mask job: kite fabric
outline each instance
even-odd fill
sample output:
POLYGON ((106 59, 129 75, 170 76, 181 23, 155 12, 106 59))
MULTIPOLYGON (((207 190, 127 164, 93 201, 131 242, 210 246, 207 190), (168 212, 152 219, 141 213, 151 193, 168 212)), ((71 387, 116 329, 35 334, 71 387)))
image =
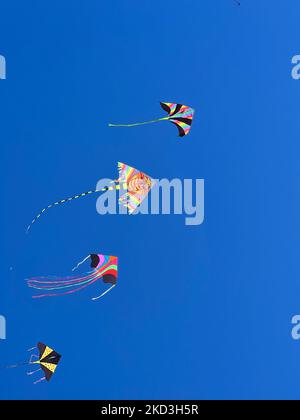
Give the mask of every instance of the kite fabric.
POLYGON ((130 166, 120 162, 118 163, 119 177, 117 183, 125 185, 127 191, 119 198, 119 202, 128 208, 129 215, 134 213, 134 212, 140 205, 155 184, 155 180, 150 177, 144 173, 130 166))
POLYGON ((111 284, 110 288, 108 289, 99 296, 92 298, 92 300, 97 300, 109 292, 117 284, 118 270, 118 257, 114 256, 109 256, 101 254, 90 254, 74 267, 72 271, 76 270, 77 268, 87 260, 90 259, 92 270, 77 276, 58 277, 54 276, 38 277, 34 277, 27 280, 29 287, 40 291, 41 294, 33 296, 33 298, 37 298, 59 296, 71 294, 83 289, 93 284, 99 280, 102 279, 105 284, 111 284))
POLYGON ((168 116, 144 122, 129 124, 109 124, 110 127, 131 127, 143 125, 163 121, 169 121, 176 125, 178 129, 179 133, 179 137, 183 137, 188 134, 191 128, 192 123, 194 114, 194 109, 188 106, 180 104, 164 102, 160 102, 162 109, 168 113, 168 116))
POLYGON ((33 371, 27 372, 27 375, 32 375, 38 372, 42 372, 43 376, 38 379, 33 383, 36 384, 45 380, 49 382, 54 373, 61 358, 61 355, 51 348, 43 343, 39 342, 36 347, 27 350, 31 352, 36 349, 38 350, 38 354, 32 353, 29 360, 25 362, 18 363, 14 365, 5 366, 8 368, 15 368, 24 365, 37 365, 40 367, 33 371), (37 360, 33 360, 34 357, 37 360))
POLYGON ((42 209, 40 213, 34 218, 27 228, 27 233, 35 222, 41 217, 41 215, 54 206, 62 204, 91 194, 111 190, 125 190, 119 198, 119 203, 128 208, 128 213, 132 214, 145 198, 155 183, 153 179, 144 173, 124 163, 118 162, 119 178, 114 181, 115 185, 97 190, 92 190, 64 199, 55 202, 42 209))

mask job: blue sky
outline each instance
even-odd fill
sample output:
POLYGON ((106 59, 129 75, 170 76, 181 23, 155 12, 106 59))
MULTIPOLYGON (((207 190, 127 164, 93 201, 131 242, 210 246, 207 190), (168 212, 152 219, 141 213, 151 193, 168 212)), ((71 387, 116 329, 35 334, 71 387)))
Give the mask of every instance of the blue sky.
POLYGON ((0 21, 0 53, 7 59, 7 80, 0 82, 1 187, 2 191, 0 313, 7 318, 7 340, 0 341, 1 364, 9 364, 27 357, 26 350, 38 341, 45 341, 64 356, 51 383, 33 386, 24 369, 2 370, 0 376, 0 399, 160 399, 299 398, 299 343, 291 339, 291 317, 300 312, 299 224, 299 100, 300 82, 291 78, 291 57, 300 53, 298 20, 300 5, 298 0, 242 0, 239 8, 231 0, 171 1, 107 1, 2 1, 0 21), (205 222, 199 226, 185 226, 183 216, 100 216, 96 211, 96 197, 83 199, 50 212, 27 236, 24 228, 39 209, 50 202, 94 187, 101 177, 116 177, 116 161, 122 161, 142 169, 156 178, 205 178, 205 222), (30 276, 66 273, 84 256, 94 251, 119 256, 119 285, 106 298, 96 303, 89 300, 99 288, 64 298, 33 301, 24 279, 30 276), (110 129, 107 122, 143 121, 164 115, 159 108, 159 100, 189 104, 197 110, 191 134, 183 140, 178 139, 175 127, 165 123, 129 129, 110 129))

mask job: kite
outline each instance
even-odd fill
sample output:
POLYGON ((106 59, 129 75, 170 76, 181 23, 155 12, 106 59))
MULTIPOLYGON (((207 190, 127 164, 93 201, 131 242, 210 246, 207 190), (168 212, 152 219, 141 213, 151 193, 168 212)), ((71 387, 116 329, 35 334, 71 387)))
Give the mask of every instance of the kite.
POLYGON ((84 273, 78 276, 58 277, 54 276, 42 277, 36 277, 27 279, 29 287, 41 291, 41 294, 33 296, 33 298, 38 298, 56 296, 60 296, 74 293, 91 285, 102 278, 103 282, 111 285, 110 288, 97 297, 92 298, 92 300, 96 300, 107 294, 110 290, 116 286, 118 273, 118 257, 99 254, 91 254, 86 257, 74 267, 72 271, 76 270, 77 268, 87 260, 90 259, 92 270, 84 273))
POLYGON ((92 190, 76 195, 72 197, 60 200, 48 205, 34 218, 27 228, 27 234, 31 227, 41 216, 44 212, 53 207, 94 193, 112 190, 120 190, 121 188, 126 191, 120 196, 119 201, 121 204, 128 208, 129 215, 133 213, 146 197, 149 192, 155 183, 153 179, 144 173, 130 166, 120 162, 118 162, 119 178, 114 181, 115 185, 97 190, 92 190))
POLYGON ((38 350, 38 354, 32 353, 29 360, 25 362, 18 363, 14 365, 5 366, 8 368, 15 368, 24 365, 38 365, 40 366, 37 370, 27 372, 27 375, 32 375, 36 373, 41 371, 44 375, 33 383, 36 384, 44 380, 49 381, 52 377, 54 373, 61 358, 61 355, 51 348, 43 343, 39 342, 36 347, 27 350, 31 352, 36 349, 38 350), (33 360, 34 357, 37 360, 33 360))
POLYGON ((191 107, 185 105, 179 104, 174 103, 160 102, 162 109, 168 113, 168 116, 144 122, 129 124, 109 124, 110 127, 130 127, 148 124, 163 121, 169 121, 176 125, 178 129, 179 133, 179 137, 183 137, 189 133, 193 119, 194 111, 191 107))

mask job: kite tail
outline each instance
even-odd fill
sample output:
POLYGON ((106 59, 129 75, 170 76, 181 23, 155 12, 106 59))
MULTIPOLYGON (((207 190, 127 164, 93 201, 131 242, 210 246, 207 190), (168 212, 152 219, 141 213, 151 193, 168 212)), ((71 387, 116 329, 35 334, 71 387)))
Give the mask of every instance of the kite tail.
POLYGON ((11 365, 4 366, 0 367, 0 369, 7 369, 16 368, 22 366, 28 365, 31 364, 31 363, 27 361, 28 362, 22 362, 11 365))
POLYGON ((35 385, 45 380, 47 378, 43 377, 38 380, 32 383, 35 385))
POLYGON ((81 277, 69 277, 64 280, 61 278, 57 277, 56 280, 46 281, 47 277, 45 278, 41 277, 30 279, 28 279, 28 286, 37 290, 42 290, 46 292, 42 294, 33 296, 33 298, 38 298, 56 296, 60 296, 74 293, 94 283, 102 277, 103 273, 100 271, 93 271, 85 274, 88 275, 81 277))
POLYGON ((27 375, 30 376, 42 370, 40 367, 39 369, 32 371, 26 372, 27 375))
POLYGON ((110 288, 101 294, 100 296, 92 298, 93 301, 97 300, 104 296, 106 294, 117 285, 115 284, 113 284, 110 288))
MULTIPOLYGON (((31 355, 30 359, 25 362, 25 361, 14 364, 13 365, 1 366, 0 369, 6 369, 17 368, 17 367, 29 365, 34 364, 34 362, 32 362, 32 357, 34 356, 38 358, 39 358, 39 356, 32 354, 34 355, 31 355)), ((31 351, 37 347, 33 347, 33 348, 27 350, 30 351, 31 351)))
POLYGON ((164 118, 160 118, 144 122, 135 123, 131 124, 113 124, 109 123, 108 126, 111 127, 131 127, 143 125, 149 124, 161 121, 167 120, 170 118, 168 117, 162 117, 164 118))
POLYGON ((76 195, 75 196, 60 200, 48 205, 48 206, 42 209, 40 213, 36 216, 28 226, 26 232, 28 233, 33 224, 39 219, 44 212, 57 205, 59 205, 88 195, 98 192, 106 191, 110 188, 109 187, 105 187, 105 188, 98 190, 92 190, 76 195))
POLYGON ((86 257, 76 265, 76 266, 72 268, 72 271, 74 271, 87 260, 92 256, 89 255, 86 257))

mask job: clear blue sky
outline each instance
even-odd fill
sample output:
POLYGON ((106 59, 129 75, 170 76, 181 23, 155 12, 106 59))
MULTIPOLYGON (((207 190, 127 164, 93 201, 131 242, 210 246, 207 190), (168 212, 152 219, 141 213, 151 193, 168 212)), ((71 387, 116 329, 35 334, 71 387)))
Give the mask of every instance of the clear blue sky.
POLYGON ((299 0, 242 0, 239 8, 230 0, 157 0, 73 1, 11 1, 2 1, 0 20, 0 53, 7 58, 7 80, 0 82, 1 194, 1 230, 0 313, 7 317, 7 340, 0 342, 1 365, 25 359, 26 350, 40 340, 50 344, 64 356, 52 382, 33 387, 23 368, 0 372, 0 398, 44 399, 279 398, 299 398, 299 343, 291 339, 291 316, 300 312, 299 223, 300 206, 299 191, 299 102, 300 82, 290 77, 292 55, 300 54, 299 0), (119 160, 141 168, 156 178, 205 178, 205 223, 195 227, 184 226, 183 216, 99 216, 95 210, 96 197, 86 198, 52 211, 26 236, 25 227, 37 210, 52 201, 94 187, 100 177, 116 177, 116 164, 119 160), (106 298, 96 303, 89 300, 98 289, 63 298, 34 301, 24 279, 29 276, 66 273, 80 259, 92 251, 120 256, 119 285, 106 298), (129 129, 109 129, 107 122, 140 121, 163 115, 158 104, 159 100, 179 102, 193 106, 197 112, 191 134, 183 140, 178 139, 175 127, 165 123, 129 129))

